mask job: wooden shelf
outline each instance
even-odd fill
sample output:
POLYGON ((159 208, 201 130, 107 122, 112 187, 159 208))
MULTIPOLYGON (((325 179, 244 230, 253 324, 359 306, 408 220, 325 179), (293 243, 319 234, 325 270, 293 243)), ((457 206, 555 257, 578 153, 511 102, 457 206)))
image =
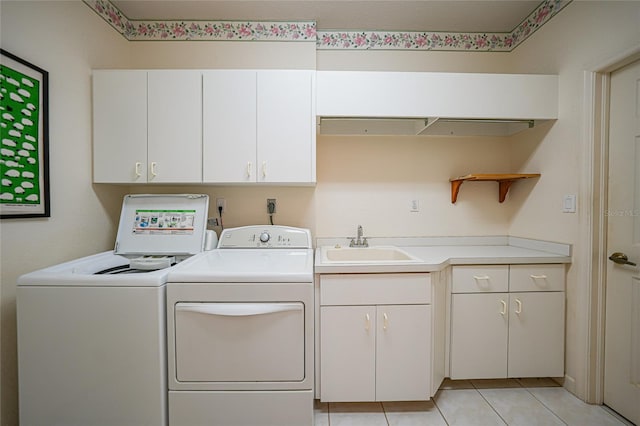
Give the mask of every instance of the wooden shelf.
POLYGON ((471 174, 464 176, 450 179, 451 185, 451 202, 456 203, 459 190, 463 182, 468 181, 496 181, 499 185, 499 202, 502 203, 505 199, 508 191, 512 183, 518 180, 530 178, 536 178, 542 176, 539 174, 471 174))

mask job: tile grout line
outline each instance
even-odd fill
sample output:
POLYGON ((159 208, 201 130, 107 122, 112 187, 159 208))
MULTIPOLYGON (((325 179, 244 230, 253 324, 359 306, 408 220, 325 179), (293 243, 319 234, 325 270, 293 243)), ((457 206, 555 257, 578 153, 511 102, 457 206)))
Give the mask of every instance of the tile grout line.
MULTIPOLYGON (((442 419, 443 419, 447 426, 451 426, 450 425, 448 421, 438 406, 435 400, 435 398, 432 398, 433 403, 436 408, 438 411, 442 419)), ((440 390, 440 389, 435 393, 437 394, 440 390)))
POLYGON ((489 406, 498 416, 503 422, 506 425, 508 425, 507 421, 503 418, 493 405, 488 401, 480 391, 472 382, 472 384, 474 387, 474 389, 489 406))
POLYGON ((563 420, 556 412, 549 407, 541 400, 534 395, 530 390, 530 388, 523 388, 538 401, 549 411, 564 424, 567 425, 569 424, 563 420))

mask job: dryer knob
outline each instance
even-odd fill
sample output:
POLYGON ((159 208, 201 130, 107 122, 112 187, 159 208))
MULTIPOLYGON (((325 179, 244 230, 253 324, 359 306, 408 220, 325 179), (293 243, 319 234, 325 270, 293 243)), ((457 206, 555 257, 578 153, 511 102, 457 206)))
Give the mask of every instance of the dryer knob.
POLYGON ((265 243, 269 241, 270 237, 269 233, 265 232, 262 232, 260 236, 260 241, 263 243, 265 243))

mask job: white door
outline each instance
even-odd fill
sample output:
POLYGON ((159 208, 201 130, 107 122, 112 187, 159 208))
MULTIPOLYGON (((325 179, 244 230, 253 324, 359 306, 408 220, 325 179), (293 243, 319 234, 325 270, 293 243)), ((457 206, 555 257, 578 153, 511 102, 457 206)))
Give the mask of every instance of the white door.
POLYGON ((640 265, 640 62, 636 62, 612 73, 611 78, 609 148, 609 179, 608 224, 608 255, 612 260, 607 266, 604 403, 636 424, 640 424, 640 270, 637 265, 623 264, 626 260, 640 265))
POLYGON ((200 71, 168 70, 154 70, 148 72, 148 178, 148 182, 193 183, 202 182, 202 77, 200 71))
POLYGON ((223 183, 245 183, 256 182, 256 71, 244 70, 214 70, 205 72, 203 76, 203 160, 204 182, 223 183))
POLYGON ((181 382, 260 382, 301 381, 305 378, 304 357, 305 348, 304 307, 301 302, 283 303, 193 303, 180 302, 175 305, 175 355, 176 379, 181 382))
POLYGON ((375 334, 376 310, 375 306, 321 306, 320 351, 321 400, 334 402, 347 401, 375 401, 375 334))
POLYGON ((564 322, 565 292, 522 292, 510 294, 509 323, 508 376, 513 378, 528 377, 564 377, 564 322))
POLYGON ((505 293, 473 293, 469 294, 452 294, 451 344, 451 370, 450 374, 452 379, 473 379, 506 378, 507 374, 508 316, 509 295, 505 293))
POLYGON ((95 70, 93 74, 93 147, 94 183, 120 183, 147 182, 147 72, 135 70, 95 70))
POLYGON ((426 400, 430 398, 431 338, 430 305, 384 305, 377 307, 377 313, 376 326, 377 330, 376 347, 376 401, 387 401, 426 400))
POLYGON ((269 70, 271 71, 258 71, 257 96, 258 138, 258 182, 315 182, 314 162, 315 148, 314 140, 315 136, 313 105, 313 71, 269 70))

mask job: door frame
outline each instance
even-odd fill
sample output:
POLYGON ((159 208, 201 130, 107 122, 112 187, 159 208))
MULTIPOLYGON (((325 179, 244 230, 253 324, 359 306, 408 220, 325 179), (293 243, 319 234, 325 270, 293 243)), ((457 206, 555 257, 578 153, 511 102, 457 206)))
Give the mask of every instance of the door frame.
POLYGON ((585 195, 580 204, 581 211, 580 228, 585 238, 585 253, 582 266, 578 274, 587 284, 578 294, 577 311, 580 318, 579 340, 582 344, 586 358, 584 362, 585 383, 583 389, 576 389, 576 393, 581 396, 589 403, 602 404, 604 399, 605 300, 607 261, 607 230, 608 222, 605 212, 608 201, 608 149, 610 77, 613 71, 640 59, 640 44, 585 67, 584 78, 583 145, 585 160, 581 180, 585 195))

